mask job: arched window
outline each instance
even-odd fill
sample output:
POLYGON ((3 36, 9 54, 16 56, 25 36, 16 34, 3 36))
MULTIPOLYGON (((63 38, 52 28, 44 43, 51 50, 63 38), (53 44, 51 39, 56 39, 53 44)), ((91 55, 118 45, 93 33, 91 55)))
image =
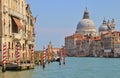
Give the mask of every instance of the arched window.
POLYGON ((24 50, 24 43, 23 45, 23 52, 24 50))

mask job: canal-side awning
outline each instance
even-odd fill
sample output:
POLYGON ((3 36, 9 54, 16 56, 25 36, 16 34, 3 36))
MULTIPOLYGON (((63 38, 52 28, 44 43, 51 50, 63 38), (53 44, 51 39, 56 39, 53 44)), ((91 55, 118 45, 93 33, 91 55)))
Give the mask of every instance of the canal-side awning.
POLYGON ((18 19, 14 17, 12 17, 14 21, 18 27, 19 29, 23 29, 23 27, 19 19, 18 19))

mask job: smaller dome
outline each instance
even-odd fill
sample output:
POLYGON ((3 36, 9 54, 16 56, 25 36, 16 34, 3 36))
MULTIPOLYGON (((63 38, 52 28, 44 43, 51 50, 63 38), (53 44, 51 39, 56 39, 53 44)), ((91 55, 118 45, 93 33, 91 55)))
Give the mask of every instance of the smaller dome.
POLYGON ((95 29, 95 25, 93 21, 89 19, 83 19, 78 23, 77 28, 78 29, 95 29))
POLYGON ((99 28, 99 32, 108 31, 108 26, 106 25, 101 25, 99 28))
POLYGON ((108 31, 108 27, 105 19, 105 17, 102 24, 99 28, 99 32, 101 32, 108 31))

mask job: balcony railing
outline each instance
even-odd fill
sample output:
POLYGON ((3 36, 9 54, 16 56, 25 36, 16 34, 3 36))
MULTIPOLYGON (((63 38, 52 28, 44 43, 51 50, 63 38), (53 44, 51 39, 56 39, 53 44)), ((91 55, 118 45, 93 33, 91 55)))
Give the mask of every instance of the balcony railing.
POLYGON ((30 41, 28 41, 28 44, 34 44, 34 42, 30 41))
POLYGON ((14 39, 18 39, 18 40, 22 38, 22 35, 19 33, 13 33, 13 37, 14 39))
POLYGON ((11 15, 22 19, 23 17, 24 16, 20 13, 12 9, 9 9, 9 14, 11 15))
POLYGON ((8 7, 4 5, 3 8, 3 12, 6 13, 8 12, 8 7))
POLYGON ((28 37, 27 36, 23 36, 24 41, 25 40, 28 40, 28 37))

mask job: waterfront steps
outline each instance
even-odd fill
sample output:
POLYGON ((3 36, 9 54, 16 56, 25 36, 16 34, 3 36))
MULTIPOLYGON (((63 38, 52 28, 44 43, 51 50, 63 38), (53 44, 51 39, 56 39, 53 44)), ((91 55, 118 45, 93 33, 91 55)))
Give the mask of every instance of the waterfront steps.
POLYGON ((30 63, 31 64, 20 64, 19 66, 17 65, 12 65, 6 66, 6 70, 12 70, 10 71, 14 70, 18 71, 25 70, 34 69, 34 64, 30 63))
POLYGON ((0 68, 0 72, 11 71, 18 71, 27 70, 34 69, 34 64, 33 63, 27 64, 20 64, 19 66, 16 64, 9 63, 9 65, 8 63, 4 69, 1 65, 0 68))

